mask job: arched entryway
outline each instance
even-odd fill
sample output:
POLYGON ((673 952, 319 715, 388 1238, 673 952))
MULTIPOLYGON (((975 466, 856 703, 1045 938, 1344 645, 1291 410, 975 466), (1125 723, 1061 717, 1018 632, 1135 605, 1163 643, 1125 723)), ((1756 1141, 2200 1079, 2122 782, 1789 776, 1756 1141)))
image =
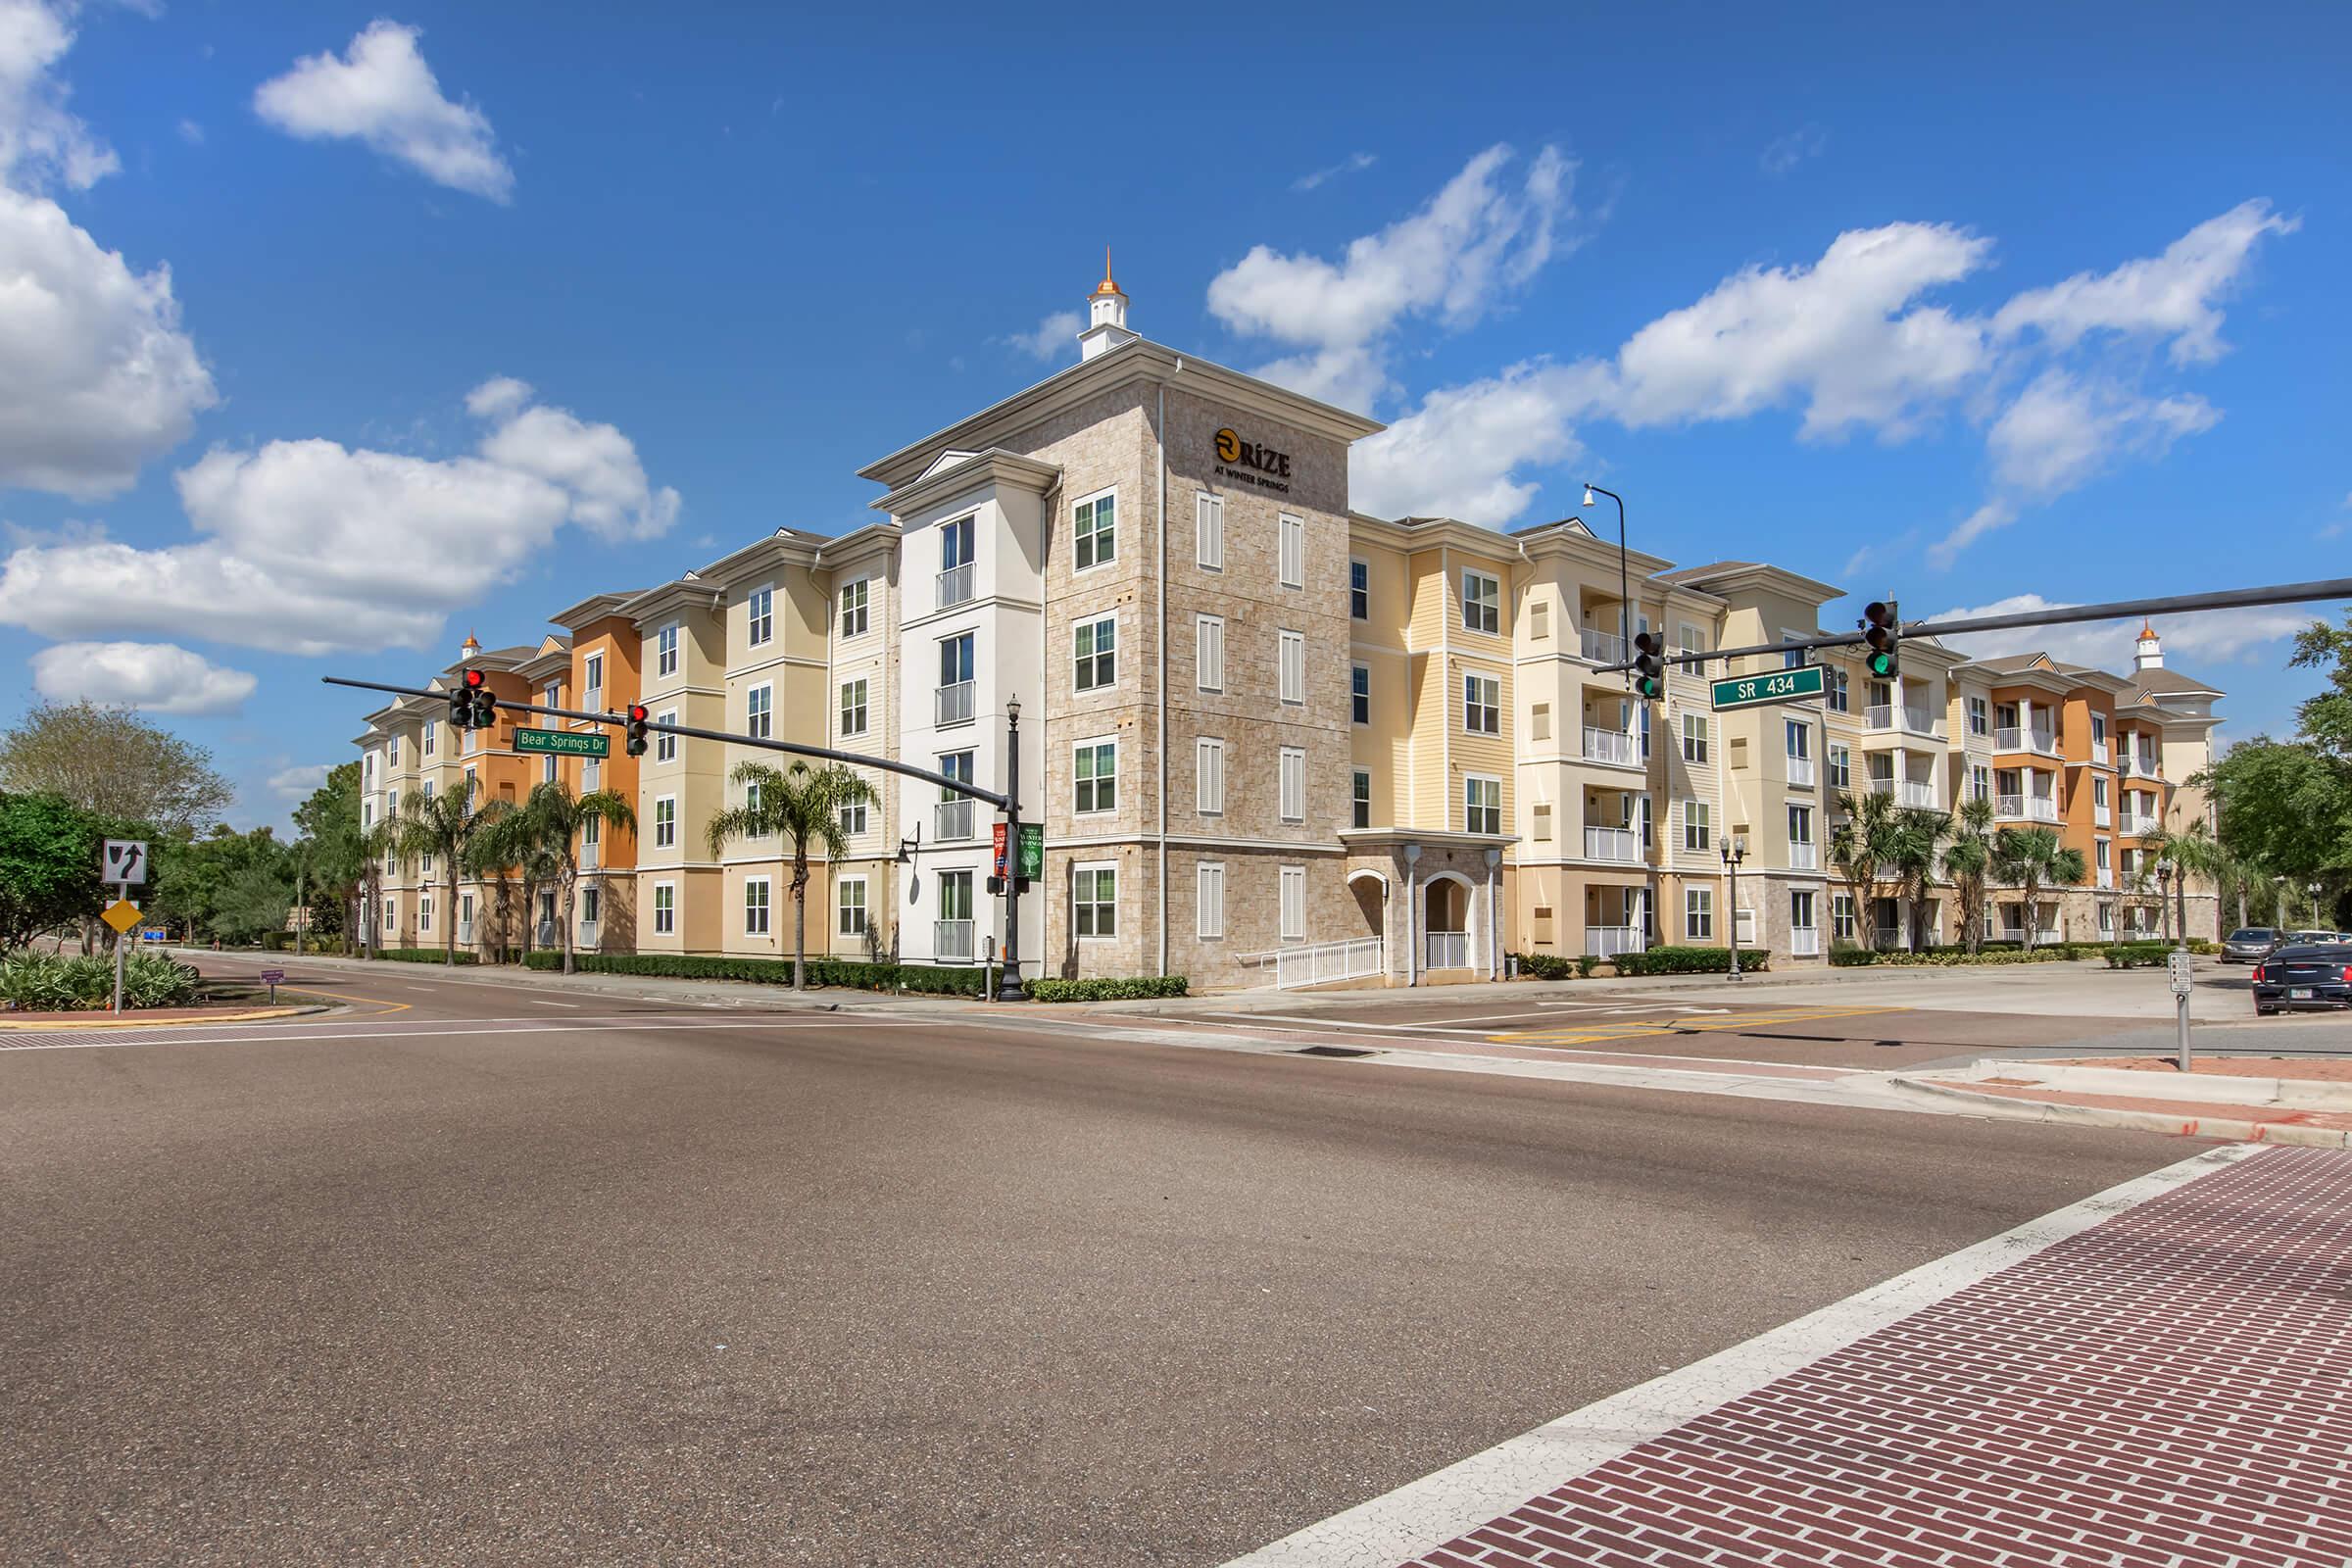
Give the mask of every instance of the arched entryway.
POLYGON ((1432 972, 1466 971, 1473 967, 1472 932, 1476 909, 1473 887, 1466 878, 1451 872, 1439 872, 1428 879, 1423 894, 1424 967, 1432 972))

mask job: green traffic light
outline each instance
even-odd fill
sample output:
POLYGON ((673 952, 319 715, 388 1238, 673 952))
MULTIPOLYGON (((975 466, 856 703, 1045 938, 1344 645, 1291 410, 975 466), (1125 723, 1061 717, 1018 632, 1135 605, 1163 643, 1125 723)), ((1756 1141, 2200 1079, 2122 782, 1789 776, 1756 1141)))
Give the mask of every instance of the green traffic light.
POLYGON ((1659 697, 1662 691, 1662 683, 1655 678, 1644 676, 1637 680, 1636 685, 1637 693, 1643 698, 1653 700, 1659 697))
POLYGON ((1874 677, 1885 677, 1890 675, 1894 667, 1894 660, 1892 655, 1885 653, 1871 653, 1866 660, 1867 671, 1874 677))

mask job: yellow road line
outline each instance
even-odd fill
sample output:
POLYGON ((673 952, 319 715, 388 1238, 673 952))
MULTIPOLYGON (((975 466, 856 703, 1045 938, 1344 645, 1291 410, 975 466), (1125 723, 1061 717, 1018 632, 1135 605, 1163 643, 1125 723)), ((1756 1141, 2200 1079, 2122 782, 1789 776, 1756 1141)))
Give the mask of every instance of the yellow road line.
POLYGON ((1742 1032, 1753 1027, 1858 1016, 1901 1010, 1890 1006, 1824 1006, 1766 1009, 1733 1016, 1684 1015, 1680 1017, 1603 1022, 1597 1020, 1557 1029, 1508 1032, 1489 1036, 1490 1042, 1505 1044, 1557 1045, 1587 1045, 1638 1039, 1653 1039, 1676 1033, 1742 1032))
POLYGON ((85 1018, 31 1020, 0 1019, 0 1030, 33 1031, 115 1028, 157 1029, 267 1020, 295 1015, 302 1009, 282 1006, 231 1013, 214 1014, 200 1017, 164 1019, 140 1018, 135 1009, 120 1015, 108 1012, 85 1018))

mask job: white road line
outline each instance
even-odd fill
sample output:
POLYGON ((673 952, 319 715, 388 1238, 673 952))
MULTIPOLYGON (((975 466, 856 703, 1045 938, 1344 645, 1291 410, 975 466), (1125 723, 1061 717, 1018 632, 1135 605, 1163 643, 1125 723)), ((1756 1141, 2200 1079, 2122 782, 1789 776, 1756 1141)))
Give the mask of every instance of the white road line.
POLYGON ((1709 1357, 1584 1408, 1234 1560, 1224 1568, 1376 1568, 1412 1560, 1704 1413, 1775 1381, 2113 1216, 2261 1151, 2251 1145, 2235 1145, 2210 1151, 2128 1182, 1913 1270, 1709 1357))

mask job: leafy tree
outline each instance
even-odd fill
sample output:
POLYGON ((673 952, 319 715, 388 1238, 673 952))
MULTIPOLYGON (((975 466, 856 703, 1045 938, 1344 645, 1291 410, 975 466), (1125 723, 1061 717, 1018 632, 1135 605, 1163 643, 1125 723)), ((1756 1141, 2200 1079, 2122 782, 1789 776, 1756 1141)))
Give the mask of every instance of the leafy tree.
POLYGON ((2300 737, 2337 760, 2352 759, 2352 611, 2346 611, 2342 627, 2316 620, 2297 636, 2289 662, 2290 667, 2326 670, 2328 688, 2303 703, 2297 711, 2300 737))
MULTIPOLYGON (((2197 877, 2211 882, 2218 890, 2230 858, 2203 819, 2193 819, 2180 829, 2156 828, 2141 835, 2144 862, 2160 862, 2172 865, 2175 878, 2197 877)), ((2166 940, 2173 938, 2173 900, 2159 880, 2160 929, 2166 940)))
POLYGON ((416 795, 404 800, 393 842, 401 857, 433 857, 442 869, 447 896, 443 922, 446 964, 455 965, 457 888, 459 876, 466 863, 472 839, 483 824, 483 814, 472 804, 469 792, 462 789, 439 795, 416 795))
POLYGON ((154 847, 154 873, 147 912, 165 922, 183 925, 192 936, 209 935, 227 941, 247 941, 266 930, 282 929, 291 894, 292 871, 288 852, 268 826, 241 834, 221 824, 200 838, 159 840, 154 847), (269 900, 263 891, 274 885, 286 888, 286 903, 279 903, 275 921, 265 927, 255 924, 269 900))
POLYGON ((362 940, 365 957, 373 958, 375 954, 382 868, 385 858, 395 853, 398 823, 387 821, 376 823, 363 830, 357 843, 361 858, 357 889, 357 904, 353 930, 362 940))
POLYGON ((360 763, 353 761, 331 767, 325 782, 292 812, 292 820, 300 836, 296 848, 298 866, 298 895, 311 910, 310 927, 326 933, 342 928, 359 887, 365 858, 361 850, 360 763))
POLYGON ((1926 902, 1941 845, 1953 830, 1949 813, 1930 808, 1904 808, 1888 819, 1883 858, 1907 906, 1911 951, 1918 952, 1926 948, 1926 902))
POLYGON ((1987 877, 1992 863, 1994 807, 1990 799, 1974 795, 1963 802, 1953 816, 1952 840, 1942 853, 1942 871, 1955 890, 1963 935, 1972 955, 1981 950, 1987 877))
POLYGON ((0 794, 0 948, 18 948, 39 934, 73 920, 93 917, 106 902, 97 867, 101 831, 99 823, 62 797, 51 793, 0 794))
POLYGON ((709 824, 707 838, 712 856, 721 854, 727 839, 781 833, 789 841, 791 863, 789 887, 794 903, 794 991, 805 990, 806 909, 809 844, 814 840, 830 858, 839 858, 848 847, 840 822, 844 808, 873 801, 872 788, 847 767, 834 762, 815 769, 798 760, 783 770, 756 761, 746 761, 734 769, 733 780, 747 788, 746 804, 717 812, 709 824))
POLYGON ((564 974, 574 972, 574 907, 578 875, 579 837, 588 822, 600 822, 606 829, 634 831, 637 822, 626 799, 615 791, 600 790, 575 798, 562 780, 549 780, 534 787, 517 816, 523 824, 520 834, 524 863, 532 862, 534 850, 539 865, 551 866, 562 893, 562 938, 564 974))
POLYGON ((478 878, 494 885, 496 917, 492 947, 502 949, 506 946, 506 924, 510 911, 508 885, 510 878, 519 885, 520 952, 526 958, 533 946, 532 910, 540 887, 560 875, 556 857, 540 834, 540 825, 513 802, 502 799, 488 803, 483 809, 483 824, 468 850, 468 869, 478 878))
POLYGON ((69 705, 45 703, 33 707, 16 728, 0 734, 0 789, 58 794, 89 814, 122 822, 151 825, 158 835, 190 835, 217 822, 234 794, 228 782, 215 769, 210 752, 144 720, 135 710, 103 707, 84 701, 69 705))
POLYGON ((251 858, 228 877, 220 890, 208 923, 214 934, 228 943, 259 942, 263 937, 285 928, 294 894, 293 883, 286 868, 290 856, 271 859, 264 858, 251 858))
POLYGON ((1878 939, 1874 903, 1883 865, 1894 847, 1891 839, 1898 810, 1892 796, 1872 791, 1861 795, 1839 794, 1835 802, 1843 818, 1830 832, 1830 853, 1854 905, 1857 919, 1867 933, 1866 944, 1876 948, 1878 939))
POLYGON ((1991 863, 1994 876, 2004 883, 2020 887, 2025 908, 2024 950, 2031 953, 2038 926, 2038 894, 2045 885, 2078 885, 2085 876, 2085 861, 2081 850, 2063 848, 2056 830, 2039 827, 2024 829, 2002 828, 1993 841, 1991 863))

